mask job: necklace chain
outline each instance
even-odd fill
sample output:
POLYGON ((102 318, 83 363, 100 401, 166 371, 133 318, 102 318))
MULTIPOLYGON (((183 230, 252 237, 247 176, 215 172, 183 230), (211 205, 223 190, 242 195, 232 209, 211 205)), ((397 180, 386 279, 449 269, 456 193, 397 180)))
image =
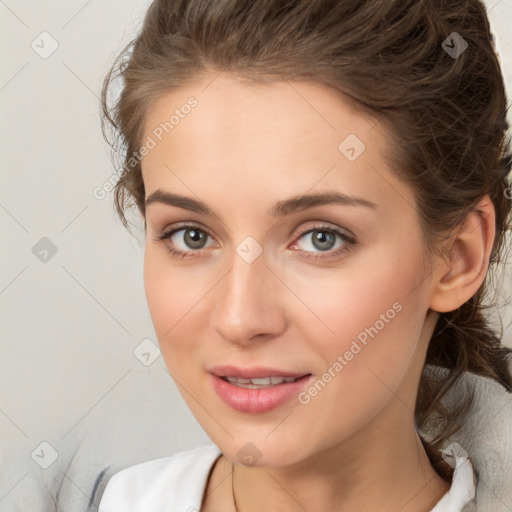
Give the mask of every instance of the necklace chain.
POLYGON ((234 508, 235 508, 235 512, 239 512, 236 501, 234 489, 234 464, 232 461, 232 492, 234 508))

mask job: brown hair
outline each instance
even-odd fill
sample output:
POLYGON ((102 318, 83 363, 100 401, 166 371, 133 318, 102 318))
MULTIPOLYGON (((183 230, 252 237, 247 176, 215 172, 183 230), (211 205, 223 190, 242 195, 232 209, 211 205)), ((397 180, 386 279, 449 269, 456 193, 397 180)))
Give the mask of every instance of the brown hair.
MULTIPOLYGON (((307 81, 337 90, 385 126, 393 141, 392 162, 398 176, 413 188, 428 252, 436 250, 436 243, 453 233, 482 197, 489 193, 496 212, 496 235, 490 261, 493 266, 504 258, 504 237, 510 226, 511 202, 507 179, 511 165, 510 142, 507 138, 506 101, 503 79, 484 5, 478 0, 389 0, 378 2, 371 0, 154 0, 147 12, 140 35, 122 50, 105 79, 102 92, 103 130, 107 140, 107 123, 118 136, 110 143, 124 161, 114 192, 116 210, 126 227, 125 208, 136 205, 143 214, 145 193, 139 161, 131 159, 141 146, 145 115, 153 102, 167 92, 199 78, 204 72, 229 72, 241 78, 256 81, 307 81), (110 107, 106 97, 115 78, 125 81, 119 99, 110 107)), ((455 311, 441 314, 430 343, 425 363, 450 370, 435 378, 424 369, 419 388, 415 414, 418 429, 436 417, 438 435, 425 445, 431 457, 460 425, 471 404, 471 396, 455 409, 447 410, 441 400, 466 371, 496 380, 511 392, 512 384, 508 358, 511 351, 500 344, 501 334, 495 333, 485 315, 484 295, 488 292, 489 274, 476 294, 455 311)))

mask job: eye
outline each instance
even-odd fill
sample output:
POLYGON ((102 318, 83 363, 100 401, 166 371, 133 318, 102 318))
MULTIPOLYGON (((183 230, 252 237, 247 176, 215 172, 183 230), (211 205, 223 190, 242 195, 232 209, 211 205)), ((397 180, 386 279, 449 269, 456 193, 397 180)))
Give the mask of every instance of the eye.
MULTIPOLYGON (((298 234, 295 242, 289 248, 296 249, 307 254, 308 258, 314 259, 335 257, 352 249, 356 242, 355 238, 332 226, 316 225, 314 227, 298 234)), ((206 230, 194 225, 187 224, 171 227, 154 237, 155 241, 163 242, 168 252, 172 255, 179 258, 192 257, 203 249, 219 245, 206 230), (213 243, 208 244, 209 238, 213 243)))
POLYGON ((193 253, 208 247, 207 244, 209 238, 213 240, 213 239, 205 230, 193 225, 182 225, 182 226, 169 229, 158 235, 153 239, 157 241, 163 241, 168 251, 175 256, 184 257, 189 256, 193 253))
POLYGON ((294 242, 291 248, 314 254, 307 256, 315 259, 324 257, 321 253, 328 253, 328 257, 335 256, 348 251, 354 246, 356 242, 354 238, 336 228, 322 225, 315 225, 313 229, 309 229, 300 233, 297 240, 304 240, 300 243, 294 242))

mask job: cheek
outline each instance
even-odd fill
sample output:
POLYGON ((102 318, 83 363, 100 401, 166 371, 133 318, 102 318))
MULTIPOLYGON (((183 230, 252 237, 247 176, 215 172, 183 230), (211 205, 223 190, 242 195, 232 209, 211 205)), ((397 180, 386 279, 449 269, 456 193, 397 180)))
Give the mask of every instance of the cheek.
POLYGON ((176 280, 165 264, 162 257, 152 248, 146 246, 144 261, 144 287, 148 306, 156 333, 160 342, 164 333, 168 331, 177 321, 179 317, 179 305, 176 304, 176 296, 179 291, 179 281, 176 280))
MULTIPOLYGON (((205 310, 205 304, 209 293, 220 276, 212 276, 210 271, 204 269, 192 271, 192 266, 185 268, 171 263, 166 253, 161 248, 146 246, 144 261, 144 285, 147 302, 154 328, 167 366, 171 371, 170 362, 174 367, 181 352, 186 355, 199 346, 200 332, 208 323, 208 316, 205 310)), ((187 364, 186 356, 182 363, 187 364)))
POLYGON ((422 255, 418 250, 400 253, 395 248, 389 247, 385 250, 376 251, 368 258, 362 257, 350 268, 343 268, 338 275, 326 274, 320 279, 314 279, 310 276, 294 277, 295 281, 291 286, 316 315, 295 316, 294 323, 300 323, 300 329, 306 336, 315 352, 321 354, 326 370, 342 356, 345 375, 351 379, 342 386, 354 386, 361 380, 376 381, 369 369, 373 369, 377 375, 382 375, 390 384, 397 385, 407 368, 416 349, 426 311, 426 303, 419 285, 424 274, 422 255), (313 282, 316 288, 311 288, 313 282))
POLYGON ((423 273, 421 253, 397 255, 396 251, 389 250, 389 257, 381 253, 378 262, 361 259, 349 272, 343 271, 335 278, 331 276, 315 282, 315 293, 311 293, 311 278, 297 279, 294 284, 299 295, 305 298, 311 310, 318 314, 319 320, 308 314, 294 316, 294 326, 307 341, 307 349, 318 363, 315 368, 317 379, 300 398, 306 416, 312 418, 308 433, 314 438, 323 439, 326 446, 336 438, 350 435, 367 422, 395 396, 402 395, 400 389, 410 369, 416 353, 423 326, 426 300, 420 287, 416 288, 423 273), (329 435, 324 430, 326 425, 330 425, 329 435), (333 415, 333 411, 338 411, 340 416, 333 415))

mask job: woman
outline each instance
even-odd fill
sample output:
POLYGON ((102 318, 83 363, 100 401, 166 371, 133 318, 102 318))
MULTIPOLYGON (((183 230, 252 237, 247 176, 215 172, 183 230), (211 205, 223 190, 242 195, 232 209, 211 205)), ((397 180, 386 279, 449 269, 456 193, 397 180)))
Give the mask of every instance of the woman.
POLYGON ((448 408, 442 400, 468 371, 512 389, 509 353, 482 313, 490 266, 499 263, 512 210, 507 178, 510 168, 504 86, 484 6, 479 0, 302 1, 156 0, 149 7, 140 36, 121 55, 104 82, 103 109, 122 146, 123 167, 115 191, 117 210, 126 226, 125 207, 136 205, 146 228, 144 283, 150 312, 165 362, 188 406, 214 444, 129 468, 110 479, 100 504, 100 510, 307 511, 460 511, 478 505, 477 476, 465 447, 449 445, 449 438, 464 422, 472 396, 462 396, 448 408), (124 81, 119 101, 110 107, 106 97, 117 73, 124 81))

